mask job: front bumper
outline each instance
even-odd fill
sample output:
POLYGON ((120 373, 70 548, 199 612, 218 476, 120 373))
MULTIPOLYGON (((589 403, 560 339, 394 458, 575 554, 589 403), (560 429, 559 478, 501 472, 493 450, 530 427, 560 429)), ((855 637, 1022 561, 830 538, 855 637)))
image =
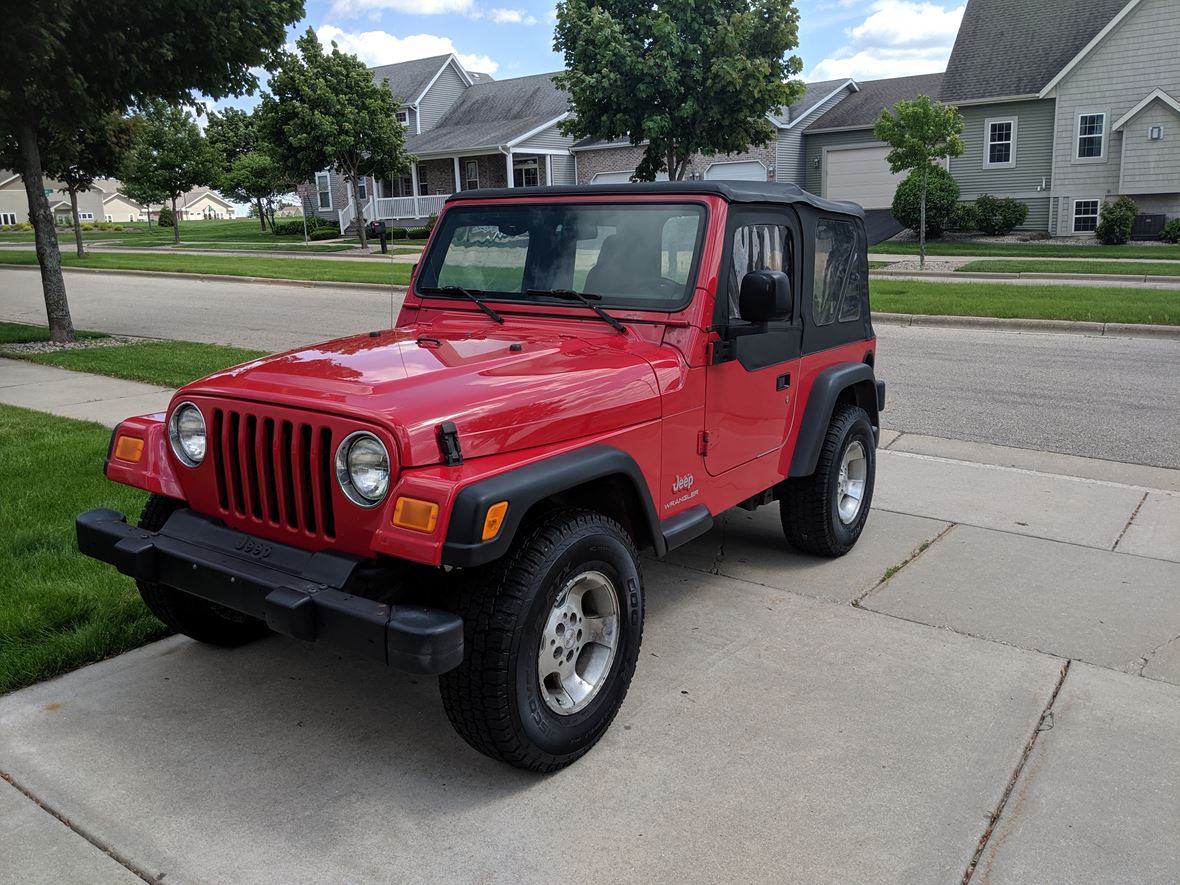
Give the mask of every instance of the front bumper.
POLYGON ((403 671, 419 674, 440 674, 456 667, 463 659, 463 623, 459 616, 430 607, 385 604, 348 592, 362 560, 331 552, 314 553, 238 532, 188 510, 175 511, 158 533, 128 525, 123 514, 107 509, 96 509, 79 514, 76 521, 78 548, 84 554, 108 563, 133 579, 169 586, 265 621, 272 630, 299 639, 331 643, 403 671))

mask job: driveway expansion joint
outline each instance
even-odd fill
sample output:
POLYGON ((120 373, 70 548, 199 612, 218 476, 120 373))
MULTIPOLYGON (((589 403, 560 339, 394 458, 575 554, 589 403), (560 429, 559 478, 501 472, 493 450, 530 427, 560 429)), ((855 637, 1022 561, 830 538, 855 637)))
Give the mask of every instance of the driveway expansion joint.
POLYGON ((1148 492, 1145 491, 1138 504, 1128 519, 1118 537, 1110 549, 1115 552, 1140 511, 1148 496, 1148 492))
POLYGON ((989 843, 999 821, 1041 733, 1053 729, 1053 707, 1068 674, 1072 661, 1067 659, 1062 666, 1058 679, 1042 712, 1036 723, 1007 785, 989 819, 987 825, 965 870, 961 881, 963 885, 970 883, 979 862, 989 843))
POLYGON ((861 608, 861 602, 873 593, 885 585, 908 565, 915 561, 959 524, 952 522, 933 538, 925 541, 916 548, 901 562, 886 569, 881 578, 869 588, 856 597, 849 603, 852 607, 861 608))
POLYGON ((0 778, 22 794, 40 809, 58 821, 69 830, 77 835, 132 874, 151 885, 162 885, 164 874, 155 877, 141 868, 114 848, 84 828, 79 827, 60 811, 49 805, 16 780, 7 772, 0 768, 0 778))

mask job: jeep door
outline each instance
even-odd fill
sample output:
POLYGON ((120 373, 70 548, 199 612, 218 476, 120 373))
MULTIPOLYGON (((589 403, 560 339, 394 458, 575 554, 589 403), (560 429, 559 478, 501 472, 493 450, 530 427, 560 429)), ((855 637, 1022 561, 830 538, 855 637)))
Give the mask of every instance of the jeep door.
POLYGON ((783 447, 791 431, 795 402, 793 387, 801 352, 802 326, 797 294, 789 317, 757 325, 740 318, 739 295, 742 280, 751 270, 780 270, 789 276, 794 294, 800 292, 800 224, 797 214, 789 207, 730 206, 713 320, 720 339, 711 346, 711 364, 706 371, 705 432, 708 438, 704 459, 707 472, 715 476, 783 447))

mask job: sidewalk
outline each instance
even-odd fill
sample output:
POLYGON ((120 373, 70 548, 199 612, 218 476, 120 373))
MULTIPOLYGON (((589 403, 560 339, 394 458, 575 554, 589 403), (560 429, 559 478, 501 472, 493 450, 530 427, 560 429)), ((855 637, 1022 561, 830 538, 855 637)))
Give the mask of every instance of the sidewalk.
POLYGON ((176 637, 0 698, 0 775, 0 828, 21 838, 0 840, 0 867, 22 882, 75 880, 196 882, 435 881, 551 882, 555 864, 571 879, 659 882, 782 881, 958 882, 973 867, 973 881, 1172 882, 1180 856, 1180 519, 1180 472, 885 431, 871 519, 858 547, 837 561, 801 557, 784 547, 776 508, 728 512, 710 533, 646 568, 647 620, 641 659, 626 704, 602 743, 584 761, 542 779, 497 765, 468 749, 447 726, 432 680, 393 673, 328 648, 277 638, 238 650, 213 649, 176 637))
POLYGON ((0 358, 0 403, 43 411, 66 417, 98 422, 112 428, 129 416, 165 410, 173 393, 171 389, 130 381, 73 371, 26 361, 0 358))

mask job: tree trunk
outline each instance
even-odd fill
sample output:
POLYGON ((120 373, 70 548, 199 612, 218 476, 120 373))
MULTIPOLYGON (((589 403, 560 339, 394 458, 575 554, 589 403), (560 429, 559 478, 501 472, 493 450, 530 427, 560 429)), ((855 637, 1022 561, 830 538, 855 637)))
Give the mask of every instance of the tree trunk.
POLYGON ((177 212, 176 197, 174 194, 171 198, 171 203, 173 227, 173 235, 174 245, 180 245, 179 226, 179 218, 177 212))
POLYGON ((669 179, 671 181, 675 181, 679 180, 679 173, 677 167, 676 155, 674 148, 669 148, 667 152, 667 156, 665 161, 669 179))
POLYGON ((262 199, 260 198, 256 198, 256 203, 262 232, 266 232, 267 227, 266 218, 263 210, 262 199))
POLYGON ((75 236, 77 256, 81 258, 85 256, 80 219, 78 208, 77 189, 70 185, 68 192, 70 197, 73 227, 75 236))
POLYGON ((925 254, 926 232, 926 208, 928 176, 929 167, 927 165, 923 170, 923 175, 920 196, 920 219, 919 240, 920 270, 924 269, 926 253, 925 254))
POLYGON ((72 342, 75 338, 61 266, 61 258, 54 222, 44 190, 41 160, 35 126, 23 122, 17 128, 16 134, 22 167, 21 171, 28 199, 30 219, 35 232, 35 249, 40 270, 51 341, 58 343, 72 342))
POLYGON ((365 220, 359 194, 359 188, 357 177, 355 176, 349 179, 352 193, 355 210, 355 221, 357 226, 360 243, 362 249, 367 249, 367 233, 365 227, 365 220))

